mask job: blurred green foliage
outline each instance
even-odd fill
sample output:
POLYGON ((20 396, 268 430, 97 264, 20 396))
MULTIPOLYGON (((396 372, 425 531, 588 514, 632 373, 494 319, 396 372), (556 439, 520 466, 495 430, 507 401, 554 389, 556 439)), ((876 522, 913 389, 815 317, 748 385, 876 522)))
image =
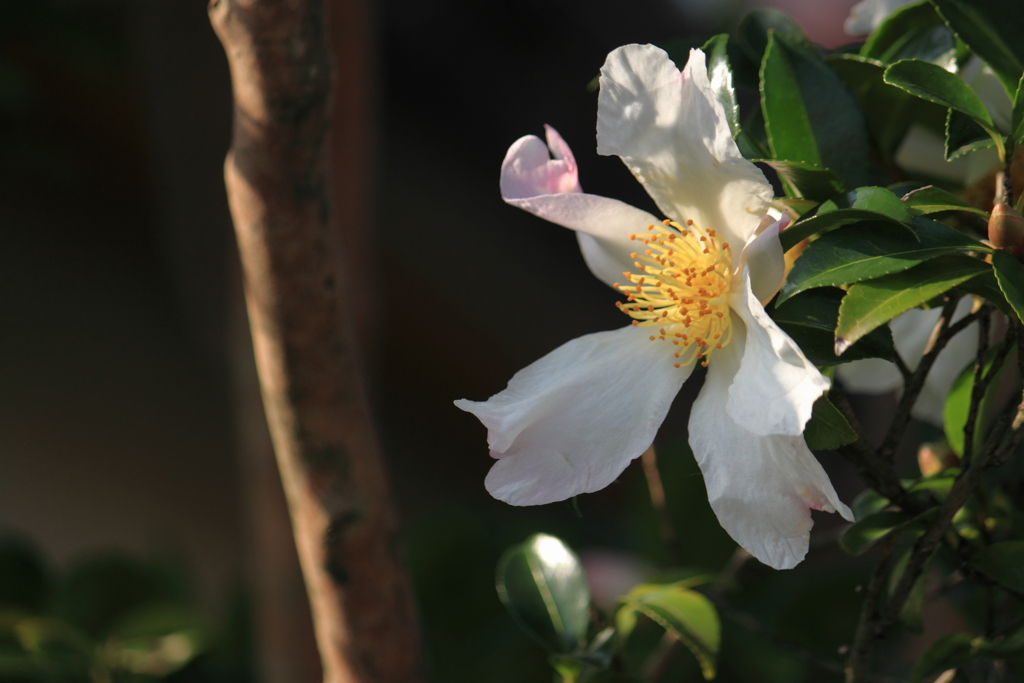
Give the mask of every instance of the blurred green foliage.
POLYGON ((248 600, 241 591, 231 597, 226 614, 215 620, 195 605, 182 571, 171 562, 141 560, 118 554, 99 555, 73 565, 65 572, 52 568, 31 541, 17 536, 0 536, 0 679, 6 683, 51 682, 129 683, 150 681, 242 683, 253 679, 252 626, 248 600))

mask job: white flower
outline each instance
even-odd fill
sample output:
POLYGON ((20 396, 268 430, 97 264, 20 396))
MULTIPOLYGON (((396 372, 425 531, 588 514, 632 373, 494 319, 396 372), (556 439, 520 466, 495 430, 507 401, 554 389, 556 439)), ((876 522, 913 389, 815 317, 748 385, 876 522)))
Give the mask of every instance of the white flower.
MULTIPOLYGON (((631 44, 611 52, 601 72, 598 117, 598 153, 619 155, 670 220, 665 221, 618 201, 581 192, 571 151, 554 130, 547 128, 548 150, 539 138, 526 136, 511 146, 502 167, 501 188, 505 201, 577 232, 583 256, 594 275, 629 297, 617 304, 633 323, 618 330, 587 335, 569 342, 517 373, 505 389, 485 402, 457 401, 455 405, 476 415, 487 428, 491 455, 498 460, 487 476, 486 488, 497 498, 515 505, 543 504, 604 488, 649 447, 674 397, 697 363, 709 365, 705 383, 691 411, 689 440, 704 477, 711 505, 729 535, 760 560, 776 568, 793 568, 807 553, 812 508, 838 512, 853 519, 801 437, 814 403, 830 384, 761 307, 779 287, 785 271, 777 224, 763 225, 773 192, 759 170, 741 156, 731 136, 723 108, 709 85, 704 53, 694 49, 682 74, 660 48, 631 44)), ((553 316, 564 302, 554 293, 538 309, 553 316)))

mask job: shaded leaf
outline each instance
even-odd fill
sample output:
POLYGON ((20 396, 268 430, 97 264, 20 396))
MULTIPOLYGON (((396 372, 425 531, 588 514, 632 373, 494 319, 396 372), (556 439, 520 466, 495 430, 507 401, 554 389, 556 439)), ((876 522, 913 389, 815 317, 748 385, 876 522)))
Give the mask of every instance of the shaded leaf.
POLYGON ((951 467, 913 482, 902 482, 908 493, 927 492, 934 494, 939 501, 944 501, 948 495, 960 472, 959 467, 951 467))
POLYGON ((944 189, 929 185, 909 192, 901 200, 915 211, 925 215, 947 211, 964 211, 987 217, 987 212, 977 208, 944 189))
POLYGON ((940 638, 930 645, 914 665, 911 678, 912 683, 920 683, 930 677, 947 670, 959 667, 969 662, 973 653, 972 640, 970 635, 963 633, 953 633, 940 638))
MULTIPOLYGON (((988 64, 1000 79, 1009 94, 1013 94, 1024 70, 1024 66, 1019 58, 1005 41, 997 28, 978 10, 958 0, 932 0, 951 30, 977 55, 988 64)), ((1014 12, 1019 12, 1019 7, 1012 7, 1014 12)))
POLYGON ((868 144, 865 123, 854 98, 835 72, 810 48, 787 39, 784 35, 770 31, 761 69, 761 107, 764 115, 770 148, 774 159, 800 162, 829 169, 844 185, 853 187, 866 184, 868 173, 868 144))
POLYGON ((816 450, 831 450, 852 442, 857 439, 857 435, 845 417, 828 399, 827 395, 823 395, 814 403, 811 418, 805 427, 804 438, 809 449, 816 450))
POLYGON ((979 150, 994 147, 996 143, 991 134, 969 116, 953 109, 948 109, 945 130, 944 155, 945 161, 953 161, 961 157, 979 150))
POLYGON ((976 93, 959 77, 934 64, 915 59, 897 61, 885 70, 884 78, 887 83, 901 88, 916 96, 962 112, 981 124, 991 129, 993 124, 989 113, 976 93))
POLYGON ((740 113, 733 83, 733 76, 728 55, 728 34, 720 34, 708 40, 702 48, 706 55, 708 76, 712 89, 723 106, 733 138, 737 137, 741 130, 739 117, 740 113))
POLYGON ((785 230, 780 236, 783 247, 787 251, 801 241, 815 235, 830 231, 838 227, 864 221, 879 221, 892 224, 899 230, 904 230, 907 237, 917 240, 916 233, 905 228, 912 220, 912 215, 907 206, 899 198, 886 188, 868 186, 856 189, 823 202, 813 216, 807 216, 785 230))
MULTIPOLYGON (((973 89, 957 76, 934 64, 915 59, 897 61, 886 69, 884 76, 886 82, 899 87, 918 97, 939 104, 969 117, 987 133, 999 150, 1000 158, 1004 157, 1001 134, 995 128, 988 111, 973 89)), ((951 116, 947 123, 947 141, 955 139, 956 144, 964 145, 973 134, 961 117, 951 116)), ((947 146, 953 148, 954 142, 949 142, 947 146)))
MULTIPOLYGON (((965 443, 964 430, 967 424, 969 410, 974 384, 974 363, 970 363, 959 375, 946 398, 943 413, 944 430, 950 446, 959 457, 963 455, 965 443)), ((1005 375, 1006 363, 996 376, 995 380, 987 387, 979 405, 973 448, 976 454, 982 444, 988 429, 996 417, 996 413, 993 409, 1001 383, 1000 378, 1005 375)), ((986 374, 991 370, 993 363, 1004 343, 999 343, 988 350, 983 369, 986 374)), ((967 329, 959 334, 978 334, 977 329, 967 329)))
MULTIPOLYGON (((781 290, 778 301, 782 302, 800 292, 817 287, 849 284, 901 272, 935 258, 947 255, 974 251, 987 252, 991 248, 943 224, 919 216, 914 221, 918 241, 906 238, 904 229, 893 230, 889 224, 863 223, 825 234, 811 244, 796 261, 781 290)), ((973 271, 973 276, 986 269, 973 271)))
POLYGON ((853 555, 861 555, 877 542, 911 521, 911 517, 905 513, 898 511, 881 510, 870 514, 859 520, 847 529, 840 538, 839 543, 843 550, 853 555))
POLYGON ((694 654, 698 661, 705 679, 713 679, 716 672, 716 663, 720 642, 720 625, 717 613, 712 603, 703 594, 675 585, 646 584, 637 587, 626 596, 616 618, 619 632, 627 634, 632 631, 636 613, 640 613, 651 619, 677 638, 694 654), (635 613, 623 615, 624 611, 635 613))
POLYGON ((933 108, 944 114, 939 106, 922 100, 901 89, 886 83, 883 78, 885 66, 882 62, 861 56, 840 53, 827 56, 826 61, 841 78, 856 100, 858 107, 863 113, 868 131, 886 164, 891 164, 898 148, 911 124, 924 108, 933 108))
POLYGON ((846 351, 842 357, 836 356, 834 348, 834 332, 838 319, 839 307, 845 292, 837 288, 823 287, 806 291, 767 309, 773 319, 798 345, 811 362, 818 366, 828 366, 868 358, 881 358, 892 361, 895 353, 891 332, 887 326, 880 327, 863 338, 846 351))
MULTIPOLYGON (((926 597, 929 570, 934 553, 926 562, 921 574, 915 581, 904 605, 900 612, 899 619, 912 633, 919 634, 923 632, 922 611, 926 597)), ((895 565, 889 578, 889 591, 892 592, 902 577, 912 553, 912 549, 908 549, 900 558, 895 565)))
POLYGON ((812 47, 796 22, 783 12, 769 8, 753 10, 746 15, 740 24, 737 34, 739 45, 749 59, 760 65, 769 41, 769 31, 787 38, 792 44, 812 47))
POLYGON ((992 263, 996 281, 1009 304, 1020 319, 1024 321, 1024 266, 1011 255, 1002 250, 995 250, 992 254, 992 263))
POLYGON ((871 488, 867 488, 856 497, 851 505, 851 510, 854 514, 855 520, 860 521, 864 519, 868 516, 881 511, 890 505, 890 500, 871 488))
MULTIPOLYGON (((811 199, 817 201, 822 201, 832 198, 843 191, 843 186, 839 179, 828 169, 810 164, 789 161, 759 158, 752 158, 753 163, 764 163, 774 169, 794 197, 811 199)), ((755 148, 753 151, 760 151, 755 148)))
POLYGON ((499 561, 496 579, 496 586, 499 597, 519 624, 550 651, 568 653, 575 651, 585 639, 590 612, 590 594, 582 568, 575 554, 557 538, 544 534, 536 534, 522 544, 508 549, 499 561))
POLYGON ((1018 143, 1024 143, 1024 75, 1019 82, 1013 98, 1010 136, 1018 143))
POLYGON ((872 32, 860 50, 860 55, 887 63, 914 58, 936 63, 945 68, 953 65, 953 54, 955 50, 955 38, 929 1, 924 0, 896 9, 872 32))
POLYGON ((993 580, 1018 593, 1024 593, 1024 541, 1006 541, 989 546, 978 551, 970 563, 979 571, 993 580))
POLYGON ((966 281, 957 287, 958 290, 981 297, 990 302, 1007 315, 1013 315, 1013 310, 999 286, 997 282, 994 271, 989 271, 980 274, 966 281))
POLYGON ((865 334, 886 323, 905 311, 925 303, 988 268, 983 261, 965 256, 954 255, 941 257, 921 264, 905 271, 852 285, 842 302, 836 332, 836 349, 840 354, 865 334))
POLYGON ((105 635, 113 624, 124 615, 145 604, 156 602, 183 602, 184 590, 168 572, 166 568, 154 563, 147 563, 120 556, 103 556, 88 561, 79 566, 59 588, 56 603, 57 614, 96 638, 105 635))

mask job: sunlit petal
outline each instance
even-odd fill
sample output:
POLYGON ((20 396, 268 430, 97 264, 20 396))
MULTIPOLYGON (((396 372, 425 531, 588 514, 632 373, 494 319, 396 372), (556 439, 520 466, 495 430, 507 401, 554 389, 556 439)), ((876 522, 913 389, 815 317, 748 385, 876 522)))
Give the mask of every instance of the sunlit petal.
POLYGON ((702 51, 692 50, 686 67, 681 74, 663 50, 650 45, 626 45, 610 53, 601 71, 598 113, 598 153, 620 156, 666 215, 681 222, 693 219, 702 229, 714 229, 733 245, 744 245, 754 233, 772 198, 772 190, 759 169, 742 157, 732 137, 723 108, 711 88, 702 51))
POLYGON ((612 482, 632 460, 642 454, 651 443, 676 393, 690 373, 688 368, 673 368, 673 346, 666 342, 650 342, 648 330, 632 327, 588 335, 569 342, 517 373, 510 381, 507 388, 484 402, 458 400, 455 405, 477 416, 488 429, 488 440, 493 456, 499 459, 488 474, 485 484, 491 495, 514 505, 537 505, 562 500, 575 495, 600 490, 612 482))
POLYGON ((826 474, 800 436, 774 435, 760 436, 747 431, 747 421, 737 421, 721 409, 736 381, 742 360, 742 323, 737 323, 737 342, 715 354, 703 387, 692 409, 689 427, 689 441, 704 477, 710 503, 724 529, 743 547, 762 562, 777 569, 793 568, 807 553, 811 523, 810 509, 837 511, 846 519, 853 521, 852 512, 838 498, 826 474))
MULTIPOLYGON (((733 383, 729 388, 726 408, 730 416, 752 433, 762 435, 786 435, 799 437, 811 415, 813 404, 830 386, 829 382, 805 356, 795 342, 772 321, 751 289, 749 273, 744 271, 742 285, 738 283, 732 306, 745 325, 746 339, 740 364, 733 383)), ((733 341, 729 348, 738 347, 739 339, 733 341)))

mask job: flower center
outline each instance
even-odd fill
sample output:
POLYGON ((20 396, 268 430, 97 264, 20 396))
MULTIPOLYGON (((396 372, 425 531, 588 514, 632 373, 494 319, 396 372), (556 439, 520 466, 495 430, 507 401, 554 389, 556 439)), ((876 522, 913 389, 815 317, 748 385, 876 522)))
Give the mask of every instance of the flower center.
POLYGON ((629 239, 644 243, 645 249, 630 255, 639 274, 623 273, 630 285, 615 283, 615 287, 627 295, 627 302, 615 302, 618 308, 633 318, 633 325, 658 328, 658 333, 649 337, 653 341, 669 340, 679 348, 674 356, 681 361, 674 364, 677 368, 689 365, 701 357, 704 367, 714 350, 723 348, 731 339, 732 331, 728 300, 732 276, 730 245, 717 237, 714 230, 702 230, 691 220, 684 226, 666 219, 661 226, 648 225, 648 233, 631 234, 629 239))

